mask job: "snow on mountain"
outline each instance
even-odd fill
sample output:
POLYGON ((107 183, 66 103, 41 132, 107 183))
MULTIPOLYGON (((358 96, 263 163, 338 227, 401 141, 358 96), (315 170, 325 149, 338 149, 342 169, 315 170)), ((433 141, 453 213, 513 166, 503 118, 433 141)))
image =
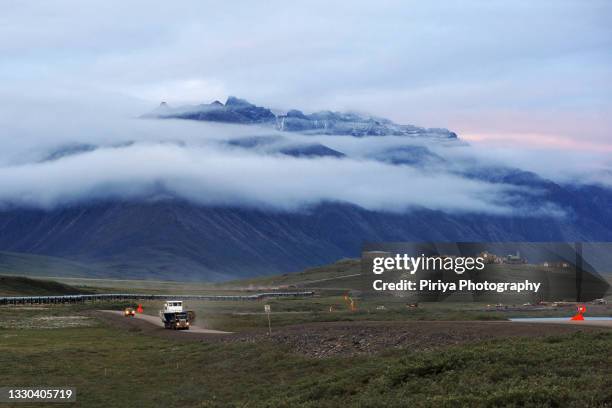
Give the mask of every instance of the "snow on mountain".
POLYGON ((399 125, 387 119, 345 112, 322 111, 306 114, 298 110, 290 110, 285 114, 275 115, 270 109, 256 106, 245 100, 230 96, 224 105, 218 101, 207 104, 171 108, 164 102, 156 109, 144 116, 150 118, 163 118, 183 119, 240 124, 252 124, 267 125, 281 131, 315 135, 345 135, 357 137, 370 136, 425 136, 446 139, 457 139, 457 134, 446 129, 436 128, 424 128, 411 125, 399 125))

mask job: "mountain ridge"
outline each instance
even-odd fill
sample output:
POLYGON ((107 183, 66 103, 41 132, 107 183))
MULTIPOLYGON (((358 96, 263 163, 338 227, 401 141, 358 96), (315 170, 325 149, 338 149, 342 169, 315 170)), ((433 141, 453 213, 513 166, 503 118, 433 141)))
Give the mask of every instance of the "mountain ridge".
MULTIPOLYGON (((188 126, 194 133, 184 136, 180 133, 159 133, 159 140, 132 140, 132 133, 107 144, 81 143, 64 144, 42 153, 35 165, 47 168, 101 154, 104 172, 115 157, 147 159, 151 146, 176 153, 176 161, 196 166, 195 178, 209 175, 205 160, 217 160, 220 164, 210 184, 247 181, 230 190, 230 198, 216 201, 207 196, 206 184, 196 194, 173 188, 171 178, 153 164, 154 173, 136 190, 129 171, 120 179, 134 191, 127 195, 106 193, 113 183, 92 184, 101 195, 84 194, 37 207, 33 201, 0 200, 0 251, 39 255, 69 260, 77 271, 84 265, 92 266, 89 273, 117 278, 219 281, 295 271, 358 256, 364 242, 423 241, 449 242, 464 241, 612 241, 612 190, 603 186, 555 182, 534 173, 476 157, 466 159, 453 153, 463 146, 455 134, 447 130, 418 128, 355 114, 324 111, 307 114, 293 109, 281 115, 238 98, 229 97, 225 104, 218 101, 187 109, 170 107, 164 102, 149 118, 197 120, 269 127, 272 131, 228 126, 227 134, 220 126, 188 126), (489 205, 464 206, 449 204, 444 211, 423 207, 432 206, 431 194, 442 194, 466 179, 468 186, 485 185, 470 196, 489 205), (403 197, 402 205, 369 205, 363 195, 377 194, 393 203, 395 188, 410 190, 413 181, 440 183, 439 189, 414 189, 414 195, 423 194, 424 201, 403 197), (225 175, 227 163, 238 163, 246 157, 252 165, 229 180, 225 175), (275 166, 260 179, 244 173, 255 170, 260 163, 275 166), (376 189, 389 173, 395 172, 391 190, 376 189), (317 176, 300 185, 300 179, 312 165, 318 170, 317 176), (283 200, 291 201, 302 188, 307 193, 293 206, 283 206, 283 200), (283 180, 285 166, 299 164, 299 170, 288 174, 283 180), (280 184, 270 184, 269 174, 280 174, 280 184), (258 200, 240 199, 245 189, 258 200), (322 195, 317 184, 330 182, 322 195), (365 164, 368 171, 352 171, 365 164), (384 141, 377 137, 401 135, 384 141), (277 197, 277 189, 290 186, 277 197), (371 169, 377 170, 376 177, 369 177, 371 169), (334 177, 345 177, 337 186, 334 177), (147 154, 132 155, 133 150, 147 154)), ((179 174, 182 186, 194 184, 192 178, 179 174)), ((136 121, 150 128, 150 122, 136 121)))
MULTIPOLYGON (((600 219, 608 216, 610 210, 589 206, 591 214, 570 215, 565 218, 535 216, 517 217, 476 214, 448 214, 438 211, 422 209, 401 214, 369 211, 350 204, 324 203, 302 212, 286 212, 236 207, 217 207, 198 205, 184 200, 169 199, 152 202, 98 202, 50 210, 20 209, 0 212, 0 250, 56 256, 96 266, 96 271, 105 270, 110 277, 218 281, 296 271, 309 267, 326 264, 347 257, 358 257, 363 242, 424 241, 612 241, 612 218, 600 219)), ((587 199, 573 204, 576 209, 588 203, 587 199)), ((610 203, 609 195, 602 195, 610 203)))
POLYGON ((224 104, 216 100, 212 103, 172 108, 165 102, 161 102, 158 108, 144 115, 145 118, 171 119, 181 119, 227 123, 257 125, 267 125, 281 131, 318 135, 347 135, 356 137, 371 136, 424 136, 437 137, 445 139, 458 139, 457 134, 446 129, 440 128, 424 128, 411 125, 403 125, 397 124, 388 119, 373 117, 350 112, 319 111, 308 114, 296 109, 291 109, 285 114, 275 114, 268 108, 257 106, 245 100, 230 95, 224 104))

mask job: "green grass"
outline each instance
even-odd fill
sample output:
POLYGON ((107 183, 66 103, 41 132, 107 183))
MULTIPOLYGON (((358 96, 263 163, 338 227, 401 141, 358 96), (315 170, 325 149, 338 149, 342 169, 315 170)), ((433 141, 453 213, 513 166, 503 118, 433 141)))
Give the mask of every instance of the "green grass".
MULTIPOLYGON (((171 407, 267 407, 408 406, 423 407, 488 406, 545 406, 594 407, 612 405, 612 332, 586 333, 547 338, 498 340, 417 353, 410 350, 394 350, 375 357, 309 359, 265 343, 249 344, 221 344, 185 343, 145 336, 136 331, 123 331, 98 324, 90 328, 40 329, 0 329, 0 384, 14 386, 53 386, 66 385, 78 387, 78 402, 68 406, 105 407, 113 406, 130 407, 158 406, 171 407)), ((49 311, 22 311, 32 316, 38 313, 76 313, 70 306, 49 311)))
MULTIPOLYGON (((306 269, 300 272, 269 276, 238 280, 219 284, 219 286, 236 286, 245 287, 251 285, 255 287, 260 286, 285 286, 294 285, 307 286, 325 282, 329 280, 335 281, 339 278, 350 275, 361 274, 361 263, 360 259, 343 259, 331 264, 306 269)), ((349 282, 354 282, 350 279, 349 282)))
MULTIPOLYGON (((484 312, 473 304, 447 304, 433 303, 421 304, 418 309, 407 308, 403 302, 399 302, 395 299, 374 301, 367 299, 358 302, 358 310, 354 312, 350 311, 341 296, 328 296, 309 298, 285 298, 254 301, 185 301, 184 307, 196 312, 196 323, 208 328, 227 331, 241 331, 268 327, 267 317, 264 312, 264 304, 270 304, 272 309, 271 318, 274 327, 317 322, 352 321, 392 321, 425 320, 504 320, 508 317, 500 312, 484 312), (377 310, 376 306, 385 305, 385 310, 377 310), (330 304, 335 306, 334 312, 329 311, 330 304)), ((141 301, 143 302, 95 303, 75 305, 79 310, 112 308, 117 310, 140 303, 144 306, 144 313, 155 315, 162 308, 163 301, 141 301)))
POLYGON ((80 276, 100 277, 105 275, 105 271, 98 267, 61 258, 23 253, 5 252, 0 251, 0 275, 14 275, 32 277, 80 276))
POLYGON ((56 295, 66 295, 82 293, 87 293, 87 291, 64 284, 53 281, 36 279, 32 279, 24 277, 12 276, 0 276, 0 296, 33 296, 56 295))
POLYGON ((83 289, 101 293, 118 293, 173 294, 195 294, 199 295, 224 293, 222 294, 242 293, 238 291, 222 290, 212 284, 206 283, 193 283, 169 281, 145 280, 113 279, 62 277, 55 277, 53 280, 83 289))
POLYGON ((169 279, 173 277, 186 281, 199 281, 210 272, 202 265, 196 262, 155 249, 136 250, 117 259, 110 258, 103 262, 95 260, 71 259, 35 254, 0 251, 0 275, 17 275, 21 276, 53 278, 61 277, 84 278, 143 279, 160 280, 169 279))
MULTIPOLYGON (((276 288, 291 290, 296 288, 313 290, 326 296, 341 295, 348 292, 360 294, 361 298, 370 297, 384 300, 390 293, 373 292, 372 287, 372 274, 362 273, 360 259, 344 259, 332 264, 308 269, 301 272, 245 279, 220 283, 167 281, 139 279, 125 279, 126 275, 117 272, 112 268, 105 268, 100 265, 89 265, 90 270, 81 264, 60 259, 30 255, 0 252, 0 274, 20 275, 53 280, 84 290, 107 293, 111 292, 165 294, 230 294, 261 291, 276 288), (110 277, 101 278, 101 270, 120 278, 110 277)), ((519 280, 540 272, 537 266, 511 265, 493 265, 487 273, 491 275, 488 279, 494 280, 509 276, 519 280)), ((533 295, 527 293, 519 295, 507 294, 488 294, 475 300, 482 303, 522 304, 538 300, 533 295)), ((471 294, 461 294, 457 293, 452 295, 452 302, 465 303, 473 300, 471 294)), ((400 274, 390 271, 383 276, 385 281, 392 282, 406 278, 400 274)), ((418 296, 410 293, 403 302, 416 301, 418 296)), ((612 274, 603 276, 612 284, 612 274)), ((612 301, 612 291, 607 298, 612 301)))

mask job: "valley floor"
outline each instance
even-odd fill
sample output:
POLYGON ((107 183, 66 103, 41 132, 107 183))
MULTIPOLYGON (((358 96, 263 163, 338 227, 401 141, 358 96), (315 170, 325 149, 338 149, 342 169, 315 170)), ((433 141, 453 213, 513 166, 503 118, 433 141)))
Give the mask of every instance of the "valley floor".
MULTIPOLYGON (((142 319, 133 319, 94 311, 101 308, 122 309, 123 304, 22 307, 0 307, 0 384, 14 386, 70 385, 77 388, 78 402, 69 406, 98 407, 120 406, 125 407, 260 407, 413 406, 418 407, 473 406, 549 406, 602 407, 612 405, 612 330, 604 328, 516 323, 504 321, 464 321, 481 315, 468 311, 424 307, 419 311, 380 311, 371 314, 342 311, 328 315, 302 313, 305 308, 321 309, 339 299, 274 300, 272 336, 268 337, 265 315, 257 312, 263 303, 199 305, 198 323, 205 327, 233 329, 234 334, 216 335, 170 331, 157 327, 142 319)), ((153 314, 158 304, 144 304, 145 312, 153 314)))

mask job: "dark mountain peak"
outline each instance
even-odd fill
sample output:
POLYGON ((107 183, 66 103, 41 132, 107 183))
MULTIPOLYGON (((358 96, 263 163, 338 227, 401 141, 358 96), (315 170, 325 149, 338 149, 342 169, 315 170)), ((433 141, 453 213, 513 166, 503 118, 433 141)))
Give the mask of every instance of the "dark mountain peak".
POLYGON ((229 96, 226 101, 225 105, 226 107, 239 106, 250 106, 254 107, 255 105, 252 104, 244 99, 241 99, 234 96, 229 96))
POLYGON ((41 160, 42 162, 53 161, 61 159, 65 157, 77 155, 83 153, 91 152, 97 149, 97 146, 91 144, 81 143, 71 143, 59 147, 52 151, 45 157, 41 160))
POLYGON ((256 106, 245 100, 230 95, 225 104, 217 100, 209 104, 202 104, 194 106, 186 106, 175 108, 171 108, 164 104, 148 114, 142 116, 146 118, 177 119, 186 119, 202 121, 243 124, 251 124, 274 123, 277 117, 268 109, 256 106))
POLYGON ((336 150, 330 148, 320 143, 292 143, 290 138, 277 135, 269 136, 256 136, 233 139, 226 142, 227 145, 246 149, 263 149, 269 153, 278 153, 295 157, 309 158, 316 157, 337 157, 335 158, 345 157, 345 154, 336 150))
POLYGON ((397 146, 383 151, 373 156, 375 158, 379 160, 397 165, 402 165, 421 166, 437 164, 447 161, 424 146, 416 145, 406 145, 404 146, 397 146))
POLYGON ((226 142, 229 145, 235 147, 250 148, 254 148, 273 144, 283 140, 283 137, 274 135, 276 136, 257 136, 245 137, 236 139, 232 139, 226 142))
POLYGON ((292 109, 287 112, 286 117, 295 118, 307 119, 306 115, 301 111, 300 110, 292 109))
POLYGON ((403 125, 397 124, 390 120, 351 112, 336 112, 329 110, 323 110, 308 114, 296 109, 289 110, 286 114, 277 116, 270 109, 254 105, 246 100, 233 96, 229 96, 224 104, 216 100, 209 104, 170 108, 164 102, 155 110, 143 117, 169 118, 242 124, 265 124, 282 131, 321 135, 344 135, 357 137, 372 136, 421 136, 442 139, 457 139, 457 134, 446 129, 434 128, 429 129, 410 125, 403 125))
POLYGON ((325 110, 321 111, 315 112, 309 115, 310 119, 323 120, 336 120, 340 119, 340 115, 339 115, 334 112, 328 110, 325 110))
POLYGON ((286 147, 279 150, 280 153, 291 156, 296 157, 308 158, 319 157, 333 157, 338 158, 345 157, 345 154, 336 150, 330 148, 322 144, 318 143, 311 144, 307 144, 295 146, 286 147))

